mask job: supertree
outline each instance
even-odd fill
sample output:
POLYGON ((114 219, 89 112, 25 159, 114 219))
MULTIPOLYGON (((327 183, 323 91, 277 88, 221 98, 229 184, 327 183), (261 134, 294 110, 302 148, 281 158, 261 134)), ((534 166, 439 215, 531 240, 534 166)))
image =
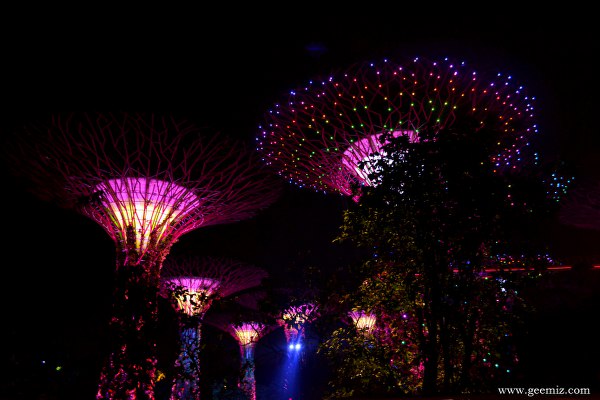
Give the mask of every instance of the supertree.
POLYGON ((363 310, 353 310, 347 313, 352 320, 352 321, 358 332, 364 335, 369 335, 374 331, 376 324, 376 315, 370 312, 366 312, 363 310))
POLYGON ((285 309, 277 320, 278 324, 283 327, 288 348, 285 367, 283 371, 283 391, 287 394, 284 398, 294 398, 295 382, 295 377, 300 359, 298 354, 301 354, 306 330, 306 325, 314 321, 319 315, 319 306, 314 303, 305 303, 297 305, 290 305, 285 309))
POLYGON ((319 305, 312 303, 306 303, 299 305, 292 305, 286 308, 282 313, 280 317, 277 321, 278 324, 283 327, 286 339, 290 349, 300 349, 301 341, 305 334, 306 325, 318 318, 319 312, 319 305))
POLYGON ((171 399, 199 399, 201 394, 200 385, 200 351, 202 319, 214 300, 225 298, 235 293, 260 285, 263 279, 267 277, 267 273, 262 269, 239 261, 222 257, 207 257, 182 256, 165 259, 161 278, 167 292, 174 301, 174 306, 180 315, 179 319, 181 350, 176 362, 176 374, 171 393, 171 399))
POLYGON ((53 114, 48 123, 26 125, 5 147, 14 173, 30 184, 28 189, 42 199, 76 211, 98 223, 113 240, 116 248, 116 268, 109 355, 102 369, 97 395, 97 399, 154 399, 156 364, 156 337, 157 307, 161 265, 174 243, 184 234, 198 228, 250 218, 277 199, 277 182, 254 160, 252 151, 239 142, 196 127, 191 123, 171 115, 160 115, 153 113, 90 113, 53 114))
POLYGON ((310 81, 307 85, 290 92, 289 96, 266 113, 257 138, 257 148, 266 163, 278 171, 279 175, 293 183, 319 191, 353 195, 356 202, 359 198, 353 188, 376 184, 370 178, 374 161, 385 156, 383 148, 390 138, 404 136, 410 143, 434 140, 439 132, 447 129, 457 122, 474 130, 489 129, 502 133, 490 160, 497 172, 515 169, 523 157, 537 158, 536 153, 526 151, 530 146, 530 138, 538 131, 533 115, 533 99, 525 95, 521 87, 513 83, 510 76, 499 74, 490 79, 480 76, 462 63, 455 63, 446 59, 438 62, 416 58, 402 63, 385 60, 379 63, 357 63, 324 79, 310 81))
POLYGON ((256 344, 262 336, 268 332, 268 326, 261 322, 250 321, 240 323, 230 324, 228 330, 236 339, 240 347, 241 357, 242 378, 238 384, 241 390, 252 400, 256 400, 256 387, 255 372, 254 353, 256 344))

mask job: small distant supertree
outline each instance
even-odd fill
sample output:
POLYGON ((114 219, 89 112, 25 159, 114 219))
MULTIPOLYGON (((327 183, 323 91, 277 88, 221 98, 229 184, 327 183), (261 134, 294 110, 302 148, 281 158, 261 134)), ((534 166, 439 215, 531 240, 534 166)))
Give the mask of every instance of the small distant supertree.
POLYGON ((229 331, 236 339, 240 347, 241 359, 242 377, 238 385, 241 390, 247 395, 250 400, 256 400, 256 389, 255 370, 254 353, 256 344, 259 340, 267 331, 267 326, 260 322, 246 322, 242 323, 229 325, 229 331))
POLYGON ((301 341, 305 334, 305 326, 319 317, 319 308, 317 304, 311 303, 306 303, 304 304, 290 306, 283 311, 280 318, 277 321, 279 325, 283 327, 287 343, 290 350, 299 349, 301 341))
POLYGON ((434 61, 416 58, 405 62, 383 61, 358 63, 322 79, 313 80, 303 87, 292 90, 284 101, 276 104, 266 114, 257 139, 257 148, 266 163, 276 169, 283 178, 300 186, 325 192, 355 195, 354 187, 376 184, 370 177, 377 159, 386 158, 382 148, 388 141, 387 137, 405 137, 409 143, 435 140, 439 132, 446 130, 458 123, 474 131, 489 130, 502 133, 490 158, 493 168, 498 172, 517 168, 523 158, 537 158, 536 153, 526 154, 530 139, 538 130, 533 113, 533 98, 526 96, 522 87, 513 83, 509 75, 496 74, 481 76, 461 62, 453 62, 447 59, 434 61))
POLYGON ((111 322, 110 354, 102 370, 96 399, 153 399, 156 376, 156 332, 157 306, 161 266, 172 246, 182 235, 200 227, 233 222, 251 217, 277 199, 277 184, 253 157, 253 152, 241 143, 212 132, 208 132, 174 116, 149 113, 90 113, 54 114, 48 123, 27 125, 23 131, 11 136, 4 149, 13 173, 30 183, 29 190, 44 200, 75 210, 97 222, 114 241, 116 249, 116 281, 111 322))
POLYGON ((298 354, 302 354, 303 343, 306 332, 306 325, 314 321, 319 315, 319 306, 314 303, 304 303, 299 305, 291 305, 285 309, 277 320, 278 324, 283 327, 288 348, 285 366, 283 370, 283 380, 282 384, 285 398, 295 398, 296 382, 296 377, 301 358, 298 354))
POLYGON ((376 316, 374 313, 366 312, 362 310, 351 310, 348 314, 352 320, 354 325, 359 333, 366 335, 372 334, 375 328, 376 324, 376 316))
POLYGON ((224 298, 238 292, 260 285, 263 279, 267 277, 267 273, 262 269, 239 261, 221 257, 205 257, 182 256, 173 258, 167 258, 164 263, 162 277, 163 285, 174 302, 174 307, 179 313, 180 336, 181 350, 176 362, 176 371, 170 398, 174 400, 195 400, 200 398, 200 352, 202 320, 205 314, 214 300, 224 298))

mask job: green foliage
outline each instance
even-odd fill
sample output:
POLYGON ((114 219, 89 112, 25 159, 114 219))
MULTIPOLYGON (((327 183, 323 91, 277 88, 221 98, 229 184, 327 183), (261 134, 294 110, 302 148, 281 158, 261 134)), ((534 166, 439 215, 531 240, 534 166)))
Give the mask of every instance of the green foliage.
POLYGON ((323 354, 330 360, 332 364, 338 367, 329 385, 334 389, 324 398, 329 399, 345 398, 354 396, 375 395, 403 395, 411 392, 414 388, 404 385, 406 371, 401 368, 402 364, 397 361, 407 356, 401 349, 397 349, 381 341, 377 337, 366 334, 357 333, 352 327, 344 327, 336 330, 319 350, 323 354))
POLYGON ((546 194, 542 178, 532 165, 498 173, 490 161, 490 152, 498 138, 496 133, 470 127, 461 127, 436 133, 436 140, 429 140, 429 132, 420 132, 421 142, 409 144, 405 137, 395 138, 382 136, 383 155, 368 162, 373 172, 368 178, 377 185, 355 188, 360 200, 356 206, 346 211, 337 241, 372 250, 360 272, 361 286, 339 298, 347 305, 371 311, 377 316, 377 327, 369 344, 346 329, 341 330, 321 346, 321 351, 328 356, 336 373, 331 383, 333 398, 361 394, 393 394, 484 393, 502 382, 510 380, 518 361, 512 333, 521 327, 521 318, 529 309, 519 293, 530 281, 527 275, 486 273, 491 268, 524 267, 536 274, 547 266, 544 243, 536 240, 535 230, 553 208, 546 194))

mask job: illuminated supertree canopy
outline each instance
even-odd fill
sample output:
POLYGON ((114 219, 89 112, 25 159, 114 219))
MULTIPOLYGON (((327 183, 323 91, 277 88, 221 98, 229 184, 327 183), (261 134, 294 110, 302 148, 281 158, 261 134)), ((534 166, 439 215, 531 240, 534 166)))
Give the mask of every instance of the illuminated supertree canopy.
POLYGON ((358 331, 364 334, 368 334, 372 333, 375 328, 376 321, 376 317, 374 313, 366 312, 362 310, 353 310, 348 313, 358 331))
POLYGON ((406 136, 409 142, 435 140, 437 133, 450 127, 458 121, 464 126, 470 126, 475 130, 486 128, 502 134, 496 152, 489 158, 496 172, 517 168, 537 128, 533 112, 534 99, 525 95, 524 88, 513 82, 510 75, 481 76, 462 62, 456 63, 447 59, 437 62, 417 58, 401 63, 384 60, 378 63, 359 63, 323 79, 310 81, 306 86, 292 90, 284 101, 277 103, 266 113, 257 138, 257 148, 266 163, 278 171, 280 176, 298 185, 319 191, 351 195, 353 185, 372 185, 368 178, 371 161, 378 157, 385 157, 382 151, 386 139, 381 135, 390 133, 392 137, 406 136))
POLYGON ((305 325, 315 320, 319 315, 319 306, 313 303, 307 303, 299 305, 293 305, 286 308, 282 313, 281 317, 277 321, 284 329, 287 343, 291 346, 300 345, 296 342, 303 337, 304 333, 305 325))
POLYGON ((115 242, 124 265, 132 265, 164 259, 170 248, 183 234, 200 227, 248 219, 277 199, 276 183, 259 165, 250 149, 224 135, 203 130, 190 123, 171 116, 161 116, 148 113, 85 113, 53 116, 49 126, 29 125, 17 138, 16 147, 11 154, 15 174, 26 177, 31 183, 30 189, 41 198, 78 211, 100 224, 115 242))
POLYGON ((197 316, 202 317, 209 307, 213 299, 226 297, 243 290, 260 285, 263 279, 267 277, 267 273, 262 269, 237 260, 221 257, 178 256, 166 259, 164 263, 164 269, 161 277, 166 287, 171 288, 171 293, 175 298, 178 311, 189 316, 197 316))
POLYGON ((177 375, 174 379, 171 395, 171 400, 196 399, 200 398, 200 350, 202 318, 210 306, 213 300, 226 297, 249 288, 259 286, 268 273, 262 269, 236 260, 220 257, 207 257, 181 256, 166 259, 161 276, 165 288, 174 300, 175 309, 181 314, 180 322, 181 350, 176 365, 177 375))
POLYGON ((184 234, 200 227, 237 221, 251 217, 272 203, 278 196, 277 183, 254 156, 251 149, 222 135, 197 128, 193 124, 170 115, 147 113, 72 113, 53 115, 48 124, 30 124, 11 138, 7 151, 15 175, 25 178, 31 191, 40 198, 77 211, 98 223, 114 241, 116 248, 116 279, 110 355, 102 371, 97 398, 153 399, 156 368, 155 331, 160 269, 173 244, 184 234))

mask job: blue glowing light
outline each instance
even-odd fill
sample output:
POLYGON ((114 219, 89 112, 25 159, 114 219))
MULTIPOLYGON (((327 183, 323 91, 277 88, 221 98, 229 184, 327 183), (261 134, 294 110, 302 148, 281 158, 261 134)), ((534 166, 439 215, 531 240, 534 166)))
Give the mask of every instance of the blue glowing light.
POLYGON ((299 351, 301 348, 302 347, 300 343, 292 343, 288 345, 288 349, 291 351, 299 351))

